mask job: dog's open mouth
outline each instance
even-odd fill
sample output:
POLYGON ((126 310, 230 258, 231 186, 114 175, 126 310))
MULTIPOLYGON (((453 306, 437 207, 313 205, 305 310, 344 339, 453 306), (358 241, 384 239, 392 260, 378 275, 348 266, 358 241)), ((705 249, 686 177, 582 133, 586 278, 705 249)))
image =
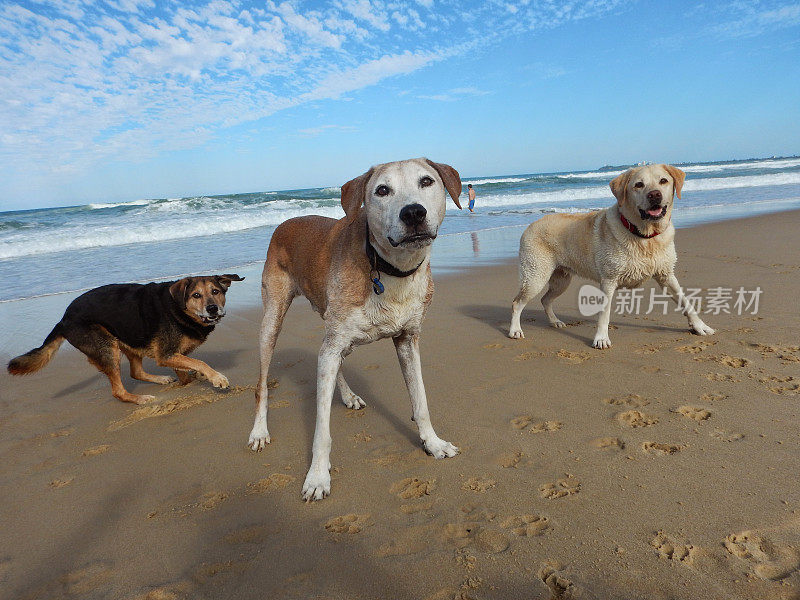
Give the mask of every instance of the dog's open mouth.
POLYGON ((198 315, 198 318, 205 324, 215 324, 220 322, 224 314, 218 314, 220 315, 212 316, 198 315))
POLYGON ((405 246, 418 247, 422 247, 431 244, 437 235, 426 232, 418 232, 406 236, 397 241, 396 241, 388 235, 387 238, 393 247, 405 246))
POLYGON ((646 210, 640 208, 639 210, 641 218, 644 220, 658 220, 664 217, 667 211, 667 206, 662 206, 652 207, 646 210))

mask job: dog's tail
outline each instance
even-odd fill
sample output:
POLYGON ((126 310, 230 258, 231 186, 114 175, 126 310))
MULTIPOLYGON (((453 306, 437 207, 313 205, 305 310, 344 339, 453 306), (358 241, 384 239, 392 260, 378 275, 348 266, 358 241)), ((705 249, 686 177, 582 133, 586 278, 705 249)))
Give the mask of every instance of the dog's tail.
POLYGON ((11 360, 8 364, 7 368, 9 373, 13 375, 23 375, 35 372, 47 365, 64 340, 61 323, 58 323, 46 338, 41 346, 11 360))

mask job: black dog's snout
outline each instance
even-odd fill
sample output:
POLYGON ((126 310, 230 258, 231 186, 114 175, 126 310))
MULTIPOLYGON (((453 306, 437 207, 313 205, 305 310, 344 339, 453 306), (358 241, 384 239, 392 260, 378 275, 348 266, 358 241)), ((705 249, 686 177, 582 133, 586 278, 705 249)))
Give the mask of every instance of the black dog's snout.
POLYGON ((651 190, 647 195, 647 199, 652 203, 661 203, 662 199, 662 195, 661 191, 657 190, 651 190))
POLYGON ((422 205, 415 203, 403 207, 400 212, 399 217, 402 222, 409 226, 415 226, 421 224, 426 219, 427 211, 422 205))
POLYGON ((206 308, 207 313, 211 315, 215 315, 219 312, 219 308, 218 305, 214 304, 208 304, 206 308))

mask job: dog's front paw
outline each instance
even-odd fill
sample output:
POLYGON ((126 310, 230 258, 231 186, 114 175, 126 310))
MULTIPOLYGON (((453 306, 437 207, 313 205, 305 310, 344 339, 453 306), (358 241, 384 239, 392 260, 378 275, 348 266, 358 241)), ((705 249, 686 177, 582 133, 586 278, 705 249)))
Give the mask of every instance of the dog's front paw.
POLYGON ((713 335, 715 332, 715 330, 704 323, 705 322, 700 321, 699 322, 691 325, 690 327, 690 331, 695 334, 700 336, 713 335))
POLYGON ((263 425, 255 424, 251 432, 249 438, 248 445, 251 450, 258 452, 264 449, 271 441, 265 421, 263 425))
POLYGON ((176 381, 176 378, 169 376, 153 376, 152 382, 158 384, 165 385, 173 383, 176 381))
POLYGON ((227 377, 218 372, 214 372, 207 378, 214 387, 224 389, 229 387, 229 382, 227 377))
POLYGON ((592 343, 592 347, 598 349, 606 349, 611 347, 611 342, 608 336, 596 336, 592 343))
POLYGON ((453 457, 459 453, 459 448, 450 443, 437 437, 430 440, 424 441, 424 445, 425 451, 436 459, 440 459, 448 457, 453 457))
POLYGON ((509 331, 508 333, 508 337, 514 339, 519 339, 524 338, 524 334, 522 331, 521 327, 514 327, 512 326, 509 331))
POLYGON ((351 392, 342 396, 343 403, 349 408, 354 410, 358 410, 365 407, 366 404, 361 397, 351 392))
POLYGON ((138 405, 144 405, 156 401, 156 397, 152 395, 135 395, 131 394, 131 398, 130 401, 138 405))
POLYGON ((320 500, 326 497, 330 494, 330 487, 331 483, 329 471, 320 471, 312 469, 307 474, 302 490, 302 499, 308 502, 320 500))
POLYGON ((251 433, 248 443, 249 448, 255 452, 259 452, 265 448, 272 441, 268 433, 262 436, 257 436, 251 433))
POLYGON ((557 328, 563 328, 567 327, 566 323, 558 319, 552 322, 551 321, 551 326, 557 328))

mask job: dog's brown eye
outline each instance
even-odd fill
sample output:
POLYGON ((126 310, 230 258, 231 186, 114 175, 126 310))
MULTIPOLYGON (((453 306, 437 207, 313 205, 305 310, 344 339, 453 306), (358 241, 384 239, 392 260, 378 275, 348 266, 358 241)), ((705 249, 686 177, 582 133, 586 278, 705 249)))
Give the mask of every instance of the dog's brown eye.
POLYGON ((211 295, 216 295, 220 293, 218 289, 212 289, 211 293, 213 294, 211 295))
POLYGON ((390 193, 390 189, 385 185, 380 185, 375 189, 375 194, 378 196, 386 196, 390 193))
POLYGON ((429 176, 425 176, 421 178, 419 182, 421 187, 427 187, 433 184, 434 180, 430 177, 429 176))
POLYGON ((668 181, 666 178, 661 178, 660 183, 662 185, 663 185, 669 182, 668 181))
POLYGON ((634 187, 638 189, 643 188, 643 182, 638 182, 634 184, 634 187))
POLYGON ((194 298, 200 298, 202 297, 200 293, 195 292, 195 293, 192 294, 193 299, 194 298))

